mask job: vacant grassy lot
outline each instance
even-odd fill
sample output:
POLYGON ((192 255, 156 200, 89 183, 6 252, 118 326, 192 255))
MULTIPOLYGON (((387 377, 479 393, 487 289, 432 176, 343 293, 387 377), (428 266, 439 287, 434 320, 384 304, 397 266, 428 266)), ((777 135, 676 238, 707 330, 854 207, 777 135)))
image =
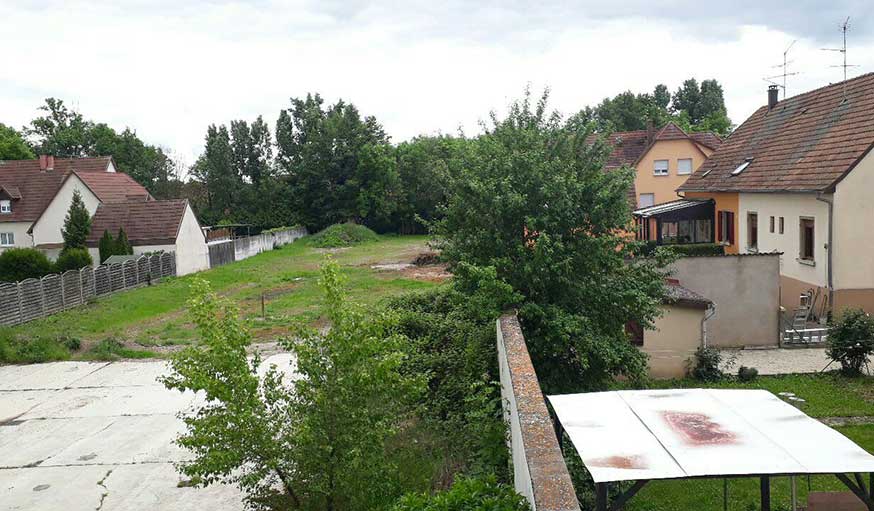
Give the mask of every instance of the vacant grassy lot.
POLYGON ((13 328, 11 332, 25 339, 48 337, 70 337, 82 340, 83 350, 110 337, 132 348, 143 347, 161 351, 160 347, 191 342, 196 337, 185 308, 191 280, 196 276, 208 280, 214 289, 237 304, 243 316, 250 320, 253 333, 258 340, 271 340, 282 334, 287 318, 294 316, 318 325, 318 311, 321 295, 317 283, 319 266, 325 257, 331 256, 343 267, 351 299, 359 303, 373 304, 385 297, 406 291, 429 288, 438 284, 442 272, 440 268, 394 268, 390 263, 408 263, 427 249, 425 236, 385 236, 376 241, 339 249, 318 249, 307 245, 306 238, 281 248, 238 262, 193 275, 170 279, 155 286, 140 288, 99 299, 89 305, 13 328), (388 264, 388 269, 373 269, 378 264, 388 264), (264 312, 262 316, 262 294, 264 298, 264 312))
MULTIPOLYGON (((833 373, 813 375, 790 375, 759 378, 750 384, 729 380, 714 384, 708 384, 687 380, 679 380, 655 382, 652 387, 665 388, 702 387, 766 389, 774 393, 792 392, 806 401, 796 405, 807 414, 828 421, 843 423, 857 421, 874 423, 874 378, 847 379, 833 373)), ((714 511, 723 510, 723 480, 689 480, 685 481, 655 481, 650 483, 630 501, 626 509, 638 511, 672 511, 677 510, 714 511)), ((759 509, 759 481, 753 478, 729 479, 729 511, 743 511, 759 509)), ((842 425, 835 428, 870 452, 874 453, 874 424, 842 425)), ((790 482, 788 477, 772 478, 772 509, 781 510, 790 509, 790 482)), ((812 491, 849 491, 833 476, 813 476, 809 481, 812 491)), ((799 476, 797 483, 799 505, 805 506, 808 491, 808 478, 799 476)), ((718 464, 719 460, 714 458, 713 463, 718 464)))

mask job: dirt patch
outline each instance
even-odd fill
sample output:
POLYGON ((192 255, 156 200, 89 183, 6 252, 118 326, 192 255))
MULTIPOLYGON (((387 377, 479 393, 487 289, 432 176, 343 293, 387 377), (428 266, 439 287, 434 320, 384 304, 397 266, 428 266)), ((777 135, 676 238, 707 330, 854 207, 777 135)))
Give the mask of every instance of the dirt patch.
POLYGON ((334 248, 318 248, 314 249, 316 253, 327 254, 334 254, 343 252, 348 250, 352 247, 336 247, 334 248))
POLYGON ((440 264, 442 265, 418 266, 410 267, 403 270, 400 273, 403 277, 418 280, 433 282, 442 282, 452 277, 452 274, 448 271, 447 266, 440 264))
POLYGON ((411 263, 385 263, 381 264, 372 265, 370 268, 379 271, 401 271, 415 266, 411 263))

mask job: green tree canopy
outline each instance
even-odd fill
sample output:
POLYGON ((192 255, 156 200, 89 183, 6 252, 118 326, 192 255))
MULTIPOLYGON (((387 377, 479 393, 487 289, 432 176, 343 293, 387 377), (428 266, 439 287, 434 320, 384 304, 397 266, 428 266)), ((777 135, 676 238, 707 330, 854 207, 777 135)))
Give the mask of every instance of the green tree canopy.
POLYGON ((64 250, 77 249, 86 249, 85 243, 90 232, 91 226, 91 218, 78 189, 75 189, 73 194, 72 201, 65 219, 62 231, 62 235, 64 242, 64 250))
POLYGON ((279 368, 268 368, 264 380, 259 382, 260 357, 249 358, 246 348, 252 341, 234 309, 211 292, 205 280, 194 281, 190 310, 202 341, 172 357, 173 374, 163 380, 169 388, 204 392, 208 403, 195 414, 184 419, 188 429, 178 442, 193 452, 193 458, 182 463, 182 472, 206 484, 220 481, 239 484, 246 493, 248 504, 257 509, 283 509, 366 510, 387 508, 403 491, 393 453, 401 443, 388 447, 408 419, 411 406, 424 387, 421 379, 401 374, 405 339, 395 332, 396 319, 386 312, 364 312, 346 302, 337 263, 328 263, 321 269, 321 281, 325 294, 325 311, 332 328, 325 334, 298 327, 293 337, 282 342, 295 358, 298 377, 290 381, 279 368))
POLYGON ((648 327, 657 315, 664 290, 663 260, 654 259, 628 265, 627 260, 637 254, 638 245, 626 237, 631 218, 626 195, 634 175, 630 169, 606 173, 602 169, 609 150, 603 142, 586 143, 595 128, 592 122, 580 131, 547 110, 547 93, 534 105, 528 93, 522 100, 513 104, 504 120, 493 115, 490 127, 473 145, 460 176, 453 180, 444 218, 434 224, 434 232, 444 254, 453 264, 466 263, 481 267, 495 267, 499 278, 524 297, 520 312, 528 343, 546 391, 603 387, 612 375, 623 373, 635 378, 645 373, 645 357, 628 342, 624 329, 629 320, 648 327))
POLYGON ((33 152, 19 132, 12 128, 0 123, 0 160, 7 160, 30 159, 34 158, 33 152))

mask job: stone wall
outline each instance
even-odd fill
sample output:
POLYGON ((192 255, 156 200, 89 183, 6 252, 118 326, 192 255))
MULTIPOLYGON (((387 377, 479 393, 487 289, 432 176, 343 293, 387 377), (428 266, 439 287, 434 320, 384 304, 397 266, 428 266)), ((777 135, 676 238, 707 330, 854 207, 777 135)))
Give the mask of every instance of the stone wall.
POLYGON ((515 315, 506 315, 497 320, 497 344, 504 413, 510 429, 510 446, 515 490, 528 499, 534 511, 579 511, 580 507, 556 437, 556 433, 517 319, 515 315))

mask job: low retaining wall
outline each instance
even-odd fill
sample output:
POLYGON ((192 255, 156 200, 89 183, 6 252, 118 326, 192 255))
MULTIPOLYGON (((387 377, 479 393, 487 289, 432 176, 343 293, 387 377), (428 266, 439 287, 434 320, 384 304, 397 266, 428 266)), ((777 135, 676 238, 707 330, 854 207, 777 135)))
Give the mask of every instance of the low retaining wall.
POLYGON ((501 384, 502 402, 505 418, 509 424, 510 434, 509 442, 513 467, 515 489, 529 501, 534 511, 579 511, 580 507, 555 432, 519 323, 515 315, 506 315, 497 320, 497 345, 501 384))
POLYGON ((283 231, 279 231, 221 241, 212 241, 208 244, 210 264, 211 268, 248 258, 258 254, 290 243, 308 234, 306 228, 297 228, 283 231))
POLYGON ((176 275, 175 253, 166 252, 162 254, 146 255, 120 263, 95 267, 88 266, 79 270, 71 270, 61 274, 53 274, 37 279, 28 279, 14 283, 0 282, 0 325, 15 325, 51 315, 83 304, 92 298, 158 281, 163 278, 176 275))

